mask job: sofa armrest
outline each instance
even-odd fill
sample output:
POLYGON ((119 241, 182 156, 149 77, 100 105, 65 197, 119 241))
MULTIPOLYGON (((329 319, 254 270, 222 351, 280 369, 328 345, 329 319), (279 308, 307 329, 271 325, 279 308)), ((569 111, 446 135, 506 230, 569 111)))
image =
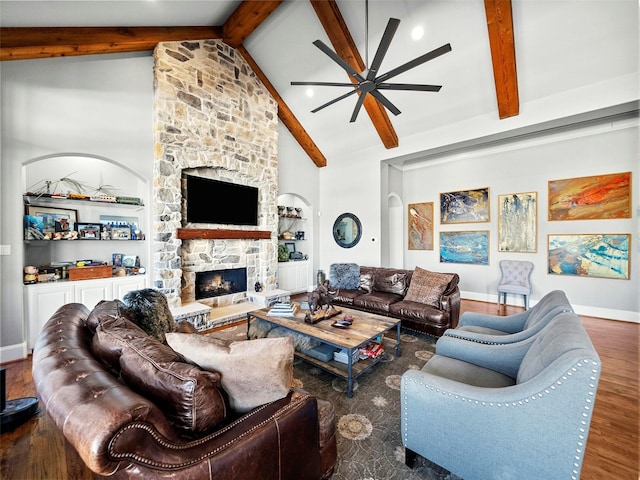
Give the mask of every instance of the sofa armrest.
POLYGON ((489 328, 509 333, 514 333, 523 330, 526 321, 529 315, 529 311, 524 311, 517 314, 506 316, 502 316, 473 312, 464 312, 460 318, 459 326, 477 326, 489 328))
POLYGON ((478 343, 449 336, 443 336, 436 342, 436 354, 458 359, 486 368, 496 371, 515 379, 522 361, 536 337, 530 337, 520 342, 509 344, 498 344, 500 345, 478 343))

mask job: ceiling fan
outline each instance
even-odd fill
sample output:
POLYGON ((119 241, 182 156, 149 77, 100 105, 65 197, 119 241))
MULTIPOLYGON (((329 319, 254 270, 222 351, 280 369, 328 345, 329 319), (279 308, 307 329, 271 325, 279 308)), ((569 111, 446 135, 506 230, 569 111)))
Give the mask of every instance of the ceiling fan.
MULTIPOLYGON (((312 110, 315 113, 335 103, 356 93, 360 94, 349 122, 355 122, 367 94, 371 95, 395 115, 401 114, 400 110, 383 95, 379 90, 400 90, 437 92, 443 87, 439 85, 432 85, 397 83, 387 83, 388 80, 426 62, 451 51, 451 44, 446 44, 387 72, 378 76, 379 69, 400 23, 400 19, 390 18, 371 65, 362 72, 358 72, 320 40, 316 40, 312 43, 327 55, 350 75, 356 81, 351 83, 333 82, 290 82, 295 86, 325 86, 350 87, 352 90, 312 110)), ((368 2, 367 0, 366 27, 366 37, 368 37, 368 2)), ((365 49, 368 50, 367 44, 369 40, 365 39, 365 49)), ((364 63, 368 64, 368 57, 364 63)))

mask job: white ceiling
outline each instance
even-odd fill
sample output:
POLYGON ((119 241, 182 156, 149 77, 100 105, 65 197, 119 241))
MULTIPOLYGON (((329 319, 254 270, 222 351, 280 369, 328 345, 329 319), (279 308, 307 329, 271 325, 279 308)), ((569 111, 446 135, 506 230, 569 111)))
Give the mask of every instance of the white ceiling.
MULTIPOLYGON (((245 46, 329 161, 359 151, 381 159, 391 158, 453 142, 506 131, 568 115, 638 99, 637 88, 629 89, 630 81, 638 82, 638 0, 513 0, 513 17, 521 115, 505 120, 498 120, 497 108, 483 0, 373 0, 369 2, 369 57, 371 61, 389 17, 399 18, 401 23, 380 70, 385 72, 446 43, 451 43, 452 51, 393 79, 397 82, 438 84, 444 86, 439 93, 415 92, 384 92, 403 113, 391 119, 400 141, 399 149, 385 150, 363 108, 355 124, 348 123, 357 97, 352 96, 314 114, 310 110, 344 93, 344 89, 318 86, 312 99, 306 96, 306 87, 291 87, 290 81, 347 81, 346 73, 311 43, 317 39, 330 43, 309 2, 305 0, 285 1, 245 42, 245 46), (424 28, 424 37, 417 42, 410 39, 411 30, 418 25, 424 28)), ((51 0, 47 1, 0 1, 0 25, 4 27, 25 26, 149 26, 222 25, 240 2, 219 0, 195 1, 188 0, 76 1, 51 0)), ((364 60, 365 56, 365 0, 336 0, 364 60)))

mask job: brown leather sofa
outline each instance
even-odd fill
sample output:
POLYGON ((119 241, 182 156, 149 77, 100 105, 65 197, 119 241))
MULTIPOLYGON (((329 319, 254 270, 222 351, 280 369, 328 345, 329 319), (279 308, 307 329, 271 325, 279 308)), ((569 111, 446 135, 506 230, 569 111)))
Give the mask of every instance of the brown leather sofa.
MULTIPOLYGON (((355 289, 343 288, 338 288, 334 304, 400 319, 402 326, 439 337, 449 328, 455 328, 458 324, 460 313, 460 293, 458 285, 459 277, 456 273, 446 274, 452 276, 441 295, 436 295, 437 299, 431 304, 405 299, 413 278, 414 270, 409 270, 379 267, 359 266, 360 287, 355 289)), ((334 279, 331 279, 331 285, 334 286, 334 279)))
MULTIPOLYGON (((82 304, 69 304, 60 308, 43 328, 33 353, 33 376, 38 394, 49 415, 91 470, 98 474, 115 478, 156 479, 162 478, 234 480, 266 479, 314 480, 331 477, 336 460, 335 416, 332 404, 314 397, 303 391, 292 391, 284 398, 256 408, 245 414, 228 415, 226 420, 209 431, 188 434, 176 428, 169 417, 159 406, 163 395, 151 398, 138 394, 112 373, 111 369, 95 357, 92 343, 94 332, 87 321, 90 311, 82 304)), ((180 385, 162 385, 166 390, 186 388, 180 385)), ((141 346, 148 353, 156 347, 141 346)), ((214 381, 218 374, 206 372, 214 381)), ((193 369, 199 367, 189 364, 183 366, 193 369)))

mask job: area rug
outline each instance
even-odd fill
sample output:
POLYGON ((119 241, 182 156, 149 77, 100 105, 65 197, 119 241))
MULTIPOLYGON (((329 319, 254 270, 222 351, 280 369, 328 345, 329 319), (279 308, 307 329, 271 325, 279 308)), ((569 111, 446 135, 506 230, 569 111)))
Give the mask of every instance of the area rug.
MULTIPOLYGON (((402 373, 410 369, 421 369, 435 351, 435 337, 404 329, 401 337, 402 355, 398 359, 393 351, 385 352, 379 363, 355 380, 353 398, 346 398, 346 382, 297 358, 294 364, 295 386, 300 387, 318 397, 332 402, 336 412, 338 460, 332 480, 460 480, 458 477, 419 456, 412 470, 404 464, 404 453, 400 433, 400 382, 402 373)), ((237 325, 211 334, 218 337, 236 340, 246 340, 246 325, 237 325)))

